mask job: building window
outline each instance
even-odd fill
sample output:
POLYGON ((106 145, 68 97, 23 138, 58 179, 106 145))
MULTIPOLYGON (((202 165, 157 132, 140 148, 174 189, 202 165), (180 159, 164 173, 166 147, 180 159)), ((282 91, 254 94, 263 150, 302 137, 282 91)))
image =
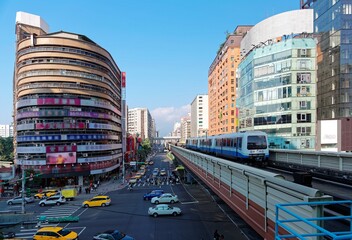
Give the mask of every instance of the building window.
POLYGON ((297 96, 310 96, 310 87, 306 86, 299 86, 301 87, 297 87, 297 96))
POLYGON ((310 109, 310 104, 311 106, 310 101, 300 101, 299 104, 300 109, 310 109))
POLYGON ((311 83, 311 73, 297 73, 297 82, 298 84, 311 83))
POLYGON ((350 15, 352 14, 352 4, 343 4, 343 12, 342 10, 343 14, 350 15))
POLYGON ((297 123, 306 122, 311 122, 311 114, 307 113, 300 113, 298 114, 297 115, 297 123))
POLYGON ((297 136, 309 136, 311 133, 311 127, 298 127, 296 128, 297 136))

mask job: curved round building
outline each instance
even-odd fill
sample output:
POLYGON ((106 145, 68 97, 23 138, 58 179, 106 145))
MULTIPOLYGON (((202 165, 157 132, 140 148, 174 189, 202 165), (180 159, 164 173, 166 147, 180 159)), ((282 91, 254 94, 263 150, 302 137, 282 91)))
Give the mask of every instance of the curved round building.
POLYGON ((118 169, 122 160, 121 102, 121 72, 110 54, 104 49, 84 35, 65 32, 48 33, 48 25, 38 16, 20 12, 16 16, 16 32, 17 40, 16 59, 14 77, 14 86, 15 160, 16 164, 33 169, 43 174, 42 176, 47 179, 53 178, 60 179, 60 184, 68 184, 64 182, 69 178, 69 183, 83 185, 83 176, 105 174, 118 169))

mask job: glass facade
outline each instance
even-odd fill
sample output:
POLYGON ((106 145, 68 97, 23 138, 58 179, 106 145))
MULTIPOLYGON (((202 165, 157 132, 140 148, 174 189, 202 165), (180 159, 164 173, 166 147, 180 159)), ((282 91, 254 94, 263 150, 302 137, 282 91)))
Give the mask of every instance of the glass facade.
POLYGON ((319 49, 317 60, 318 70, 317 75, 318 79, 317 86, 318 90, 317 99, 318 103, 317 110, 317 116, 318 120, 323 120, 338 119, 352 116, 352 90, 351 86, 352 76, 352 1, 348 0, 321 0, 313 2, 312 7, 314 10, 314 31, 321 35, 318 45, 319 49))
POLYGON ((316 95, 316 39, 297 35, 287 39, 261 47, 254 48, 240 64, 238 70, 240 75, 239 80, 239 97, 237 100, 237 106, 239 109, 239 124, 240 130, 260 130, 268 133, 269 137, 270 148, 308 149, 314 149, 315 145, 316 95))

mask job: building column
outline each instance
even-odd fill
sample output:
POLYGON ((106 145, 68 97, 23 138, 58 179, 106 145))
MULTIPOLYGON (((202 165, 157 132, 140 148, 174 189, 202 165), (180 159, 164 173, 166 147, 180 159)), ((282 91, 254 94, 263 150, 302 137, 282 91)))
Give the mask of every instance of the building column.
POLYGON ((83 176, 78 176, 78 185, 83 187, 83 176))

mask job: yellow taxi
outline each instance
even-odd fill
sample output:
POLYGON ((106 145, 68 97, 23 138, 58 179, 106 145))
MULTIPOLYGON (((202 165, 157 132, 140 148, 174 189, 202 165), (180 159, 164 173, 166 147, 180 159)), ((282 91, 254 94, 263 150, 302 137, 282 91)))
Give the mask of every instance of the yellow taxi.
POLYGON ((40 193, 35 194, 34 197, 36 199, 41 199, 45 197, 50 197, 58 193, 60 191, 52 189, 50 190, 45 190, 40 193))
POLYGON ((78 240, 78 235, 76 232, 60 227, 43 227, 36 232, 33 237, 33 240, 45 240, 49 239, 64 240, 78 240))
POLYGON ((86 208, 91 207, 95 207, 100 206, 104 207, 109 205, 111 204, 111 200, 109 196, 99 195, 98 195, 89 200, 84 201, 82 204, 82 206, 86 208))

